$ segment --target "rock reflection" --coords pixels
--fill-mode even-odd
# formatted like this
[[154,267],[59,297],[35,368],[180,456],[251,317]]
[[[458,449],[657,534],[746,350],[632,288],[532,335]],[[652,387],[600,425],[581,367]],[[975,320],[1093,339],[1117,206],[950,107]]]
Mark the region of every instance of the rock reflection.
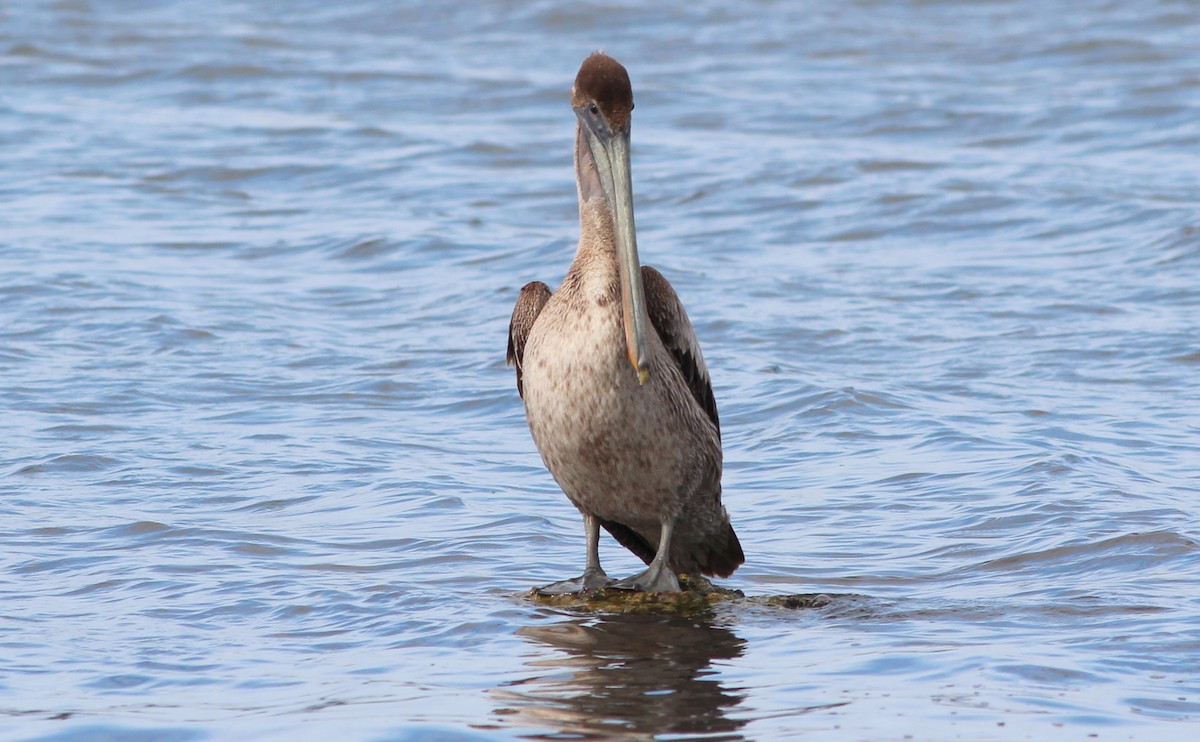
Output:
[[703,734],[707,739],[736,740],[744,738],[737,732],[746,722],[726,716],[730,709],[740,703],[744,695],[721,684],[711,666],[714,660],[731,660],[743,654],[744,642],[729,630],[679,616],[645,615],[612,615],[523,628],[518,633],[537,645],[563,650],[528,661],[527,665],[539,671],[534,675],[493,692],[502,703],[496,712],[510,722],[554,730],[543,738],[611,739],[616,736],[647,736],[665,734]]

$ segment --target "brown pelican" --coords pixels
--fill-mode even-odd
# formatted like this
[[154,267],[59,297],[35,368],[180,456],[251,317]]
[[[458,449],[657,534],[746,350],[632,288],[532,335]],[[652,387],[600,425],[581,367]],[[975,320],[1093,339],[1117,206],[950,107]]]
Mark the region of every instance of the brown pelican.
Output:
[[[583,61],[570,95],[576,118],[575,162],[581,230],[576,256],[556,293],[539,281],[523,286],[510,322],[507,361],[514,366],[532,437],[548,469],[584,519],[587,554],[585,572],[578,578],[541,587],[542,593],[564,593],[609,587],[660,592],[680,591],[677,573],[729,576],[745,559],[721,499],[722,452],[717,410],[708,373],[691,322],[671,285],[655,268],[640,266],[635,235],[630,164],[630,121],[634,105],[628,73],[622,65],[600,51]],[[648,565],[646,571],[619,581],[609,580],[599,562],[598,543],[601,526]]]

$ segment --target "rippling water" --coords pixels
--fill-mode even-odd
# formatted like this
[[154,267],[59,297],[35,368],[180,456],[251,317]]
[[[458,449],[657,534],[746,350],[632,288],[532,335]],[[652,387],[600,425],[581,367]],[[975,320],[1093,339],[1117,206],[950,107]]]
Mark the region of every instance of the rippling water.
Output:
[[[652,736],[766,739],[811,732],[822,739],[1194,739],[1200,719],[1200,155],[1200,10],[1190,2],[520,3],[16,2],[0,6],[0,413],[0,737],[23,740],[460,739]],[[725,497],[749,560],[727,585],[753,595],[827,593],[827,606],[793,611],[733,603],[702,619],[574,614],[526,603],[522,590],[578,572],[583,556],[579,519],[539,462],[503,354],[508,313],[523,282],[560,279],[574,250],[575,212],[567,90],[582,57],[602,46],[630,67],[636,93],[634,172],[643,259],[666,272],[689,308],[713,371],[726,447]],[[636,561],[610,542],[602,548],[611,573],[633,572]]]

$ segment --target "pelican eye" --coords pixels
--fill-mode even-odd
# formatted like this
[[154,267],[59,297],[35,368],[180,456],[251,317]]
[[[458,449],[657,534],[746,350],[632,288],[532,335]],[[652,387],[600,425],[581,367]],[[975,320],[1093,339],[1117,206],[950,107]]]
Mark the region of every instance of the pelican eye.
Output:
[[599,115],[599,107],[594,101],[589,104],[589,112],[593,115]]

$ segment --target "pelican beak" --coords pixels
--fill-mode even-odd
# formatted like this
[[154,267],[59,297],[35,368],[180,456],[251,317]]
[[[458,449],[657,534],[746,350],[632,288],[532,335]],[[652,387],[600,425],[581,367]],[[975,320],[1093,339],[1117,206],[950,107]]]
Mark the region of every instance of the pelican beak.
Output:
[[649,378],[648,320],[640,264],[637,247],[632,195],[629,130],[610,132],[606,129],[596,130],[585,121],[583,126],[603,191],[611,211],[616,247],[627,355],[638,376],[639,384],[646,384]]

